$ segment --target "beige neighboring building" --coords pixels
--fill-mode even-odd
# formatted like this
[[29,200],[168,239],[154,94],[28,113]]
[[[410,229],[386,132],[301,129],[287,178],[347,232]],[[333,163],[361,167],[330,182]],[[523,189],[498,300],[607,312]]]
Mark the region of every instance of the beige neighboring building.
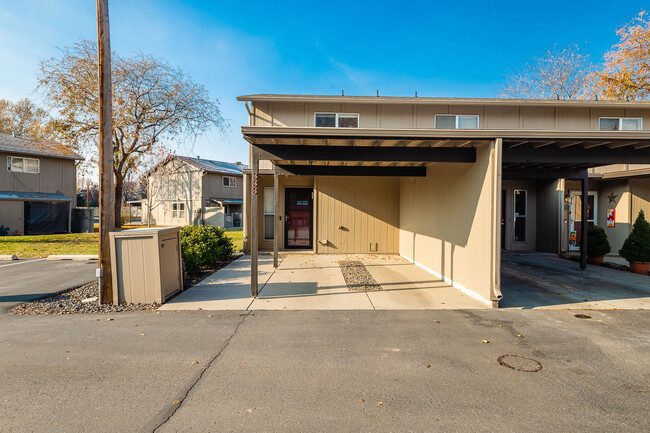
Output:
[[157,225],[211,225],[223,228],[233,228],[242,227],[243,186],[242,171],[247,166],[238,164],[183,156],[170,156],[148,172],[148,188],[147,197],[142,202],[142,223],[147,224],[149,213],[151,217],[151,223]]
[[[650,164],[617,164],[601,167],[597,167],[589,170],[589,207],[588,222],[590,226],[595,224],[604,228],[612,248],[611,255],[617,255],[625,240],[632,230],[632,226],[638,215],[640,210],[644,211],[646,218],[650,218]],[[568,208],[566,217],[567,223],[564,229],[564,238],[569,239],[572,226],[574,220],[580,220],[580,215],[574,216],[575,199],[577,186],[573,183],[567,182],[565,193]],[[563,245],[563,250],[579,250],[576,246],[568,244]]]
[[[241,95],[249,114],[249,125],[242,127],[243,136],[250,144],[250,169],[245,171],[245,243],[251,254],[251,294],[257,294],[257,250],[303,250],[318,253],[365,253],[398,254],[488,306],[497,306],[500,299],[501,250],[530,250],[561,252],[569,237],[561,228],[567,216],[565,191],[571,192],[580,215],[588,213],[587,203],[574,198],[589,194],[588,169],[609,164],[650,163],[650,102],[516,100],[492,99],[282,95]],[[586,268],[586,254],[582,253],[581,266]],[[584,236],[575,244],[584,247]]]
[[32,235],[63,233],[71,232],[71,213],[76,204],[76,161],[84,159],[80,155],[59,143],[44,140],[6,134],[0,134],[0,159],[4,167],[0,170],[0,226],[0,230],[9,235],[19,234]]

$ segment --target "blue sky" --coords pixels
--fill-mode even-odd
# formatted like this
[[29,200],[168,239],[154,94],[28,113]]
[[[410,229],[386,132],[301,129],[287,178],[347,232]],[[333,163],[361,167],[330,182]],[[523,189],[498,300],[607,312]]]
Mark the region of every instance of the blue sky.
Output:
[[[125,57],[139,51],[166,59],[206,86],[212,96],[220,99],[224,117],[230,121],[230,133],[224,136],[214,131],[178,149],[178,153],[228,161],[247,161],[247,148],[238,128],[247,122],[246,108],[234,99],[239,95],[254,93],[297,93],[363,95],[375,94],[377,90],[385,95],[453,96],[492,97],[509,69],[520,65],[556,43],[563,46],[575,42],[596,61],[619,39],[614,32],[648,6],[647,2],[631,0],[613,3],[609,1],[486,2],[480,1],[446,2],[332,1],[319,3],[306,1],[264,2],[235,0],[223,1],[110,0],[112,49]],[[0,0],[0,96],[12,100],[28,97],[40,102],[40,96],[34,92],[38,61],[59,54],[57,49],[83,39],[96,39],[95,1],[64,1]]]

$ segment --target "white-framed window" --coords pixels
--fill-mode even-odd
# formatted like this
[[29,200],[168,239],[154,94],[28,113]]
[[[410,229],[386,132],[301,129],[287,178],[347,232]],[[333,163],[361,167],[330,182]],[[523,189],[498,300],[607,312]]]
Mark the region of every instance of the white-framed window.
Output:
[[434,128],[439,129],[479,129],[479,115],[463,115],[441,114],[436,114],[434,118]]
[[609,117],[599,117],[599,130],[628,130],[632,131],[637,130],[643,130],[642,122],[642,118]]
[[237,179],[236,177],[227,176],[223,176],[222,181],[222,185],[225,187],[236,187]]
[[526,230],[527,208],[527,191],[518,189],[514,191],[514,242],[526,242]]
[[274,240],[275,204],[274,187],[264,187],[264,240]]
[[185,219],[185,203],[183,202],[172,202],[172,219]]
[[351,128],[359,128],[359,113],[334,113],[314,112],[314,123],[315,127],[328,127]]
[[35,158],[29,158],[9,156],[7,159],[7,167],[8,171],[13,172],[29,173],[38,174],[40,171],[40,160]]

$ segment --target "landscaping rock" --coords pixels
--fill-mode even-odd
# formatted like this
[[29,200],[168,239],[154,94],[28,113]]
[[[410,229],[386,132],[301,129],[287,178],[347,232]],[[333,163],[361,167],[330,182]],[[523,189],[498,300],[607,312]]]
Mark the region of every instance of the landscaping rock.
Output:
[[377,283],[377,282],[367,269],[363,263],[359,261],[338,261],[347,286],[350,291],[376,291],[383,290],[382,286]]

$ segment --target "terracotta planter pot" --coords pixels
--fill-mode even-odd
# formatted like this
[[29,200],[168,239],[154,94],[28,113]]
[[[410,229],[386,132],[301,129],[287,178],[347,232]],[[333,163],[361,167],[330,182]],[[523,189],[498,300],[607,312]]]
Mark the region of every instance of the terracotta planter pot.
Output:
[[644,275],[647,275],[650,270],[650,262],[631,262],[630,264],[630,268],[631,272]]
[[597,266],[602,264],[604,260],[605,256],[603,255],[601,256],[588,256],[587,260],[589,264],[593,265],[597,265]]

